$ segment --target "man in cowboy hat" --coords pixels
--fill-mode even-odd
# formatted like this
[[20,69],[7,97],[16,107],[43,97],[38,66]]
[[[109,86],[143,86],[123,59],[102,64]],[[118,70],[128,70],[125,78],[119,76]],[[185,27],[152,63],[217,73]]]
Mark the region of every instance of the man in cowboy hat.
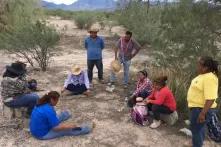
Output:
[[104,48],[104,42],[102,38],[96,35],[99,30],[95,28],[91,28],[88,32],[90,33],[90,36],[85,39],[85,47],[87,51],[87,60],[88,72],[88,76],[90,84],[92,84],[93,75],[93,71],[94,65],[97,67],[98,71],[98,78],[101,83],[103,83],[103,68],[102,55],[102,51]]
[[[126,31],[125,36],[120,38],[117,43],[116,47],[114,51],[115,51],[115,60],[119,60],[122,65],[123,63],[124,77],[123,83],[125,88],[127,88],[129,80],[129,69],[131,62],[132,58],[136,56],[136,55],[139,51],[141,47],[138,42],[134,39],[132,37],[132,32],[128,31]],[[110,81],[112,85],[114,83],[116,79],[115,73],[116,72],[112,71],[110,77]]]

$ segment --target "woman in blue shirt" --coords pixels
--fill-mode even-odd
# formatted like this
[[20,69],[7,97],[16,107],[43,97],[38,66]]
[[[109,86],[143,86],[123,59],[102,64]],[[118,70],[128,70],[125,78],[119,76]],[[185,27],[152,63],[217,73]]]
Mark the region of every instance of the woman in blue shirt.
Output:
[[74,136],[79,135],[86,134],[90,133],[93,127],[91,126],[84,126],[78,127],[77,125],[71,124],[61,123],[64,121],[70,118],[72,116],[66,111],[62,112],[61,114],[57,116],[54,107],[58,102],[60,95],[57,91],[52,91],[40,98],[37,105],[34,109],[31,116],[30,123],[30,129],[31,133],[34,137],[38,139],[45,140],[51,139],[64,136]]

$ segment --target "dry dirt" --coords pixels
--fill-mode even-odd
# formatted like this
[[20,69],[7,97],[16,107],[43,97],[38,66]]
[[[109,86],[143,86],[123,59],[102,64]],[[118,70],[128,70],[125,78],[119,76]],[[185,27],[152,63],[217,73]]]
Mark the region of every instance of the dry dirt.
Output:
[[[58,110],[69,109],[74,116],[68,121],[79,124],[86,121],[93,121],[96,123],[96,127],[91,134],[85,136],[71,137],[67,137],[46,141],[40,141],[33,138],[29,132],[21,129],[5,128],[6,127],[0,128],[0,147],[28,147],[32,146],[41,147],[103,147],[183,147],[185,143],[191,139],[178,132],[180,124],[173,126],[162,125],[159,129],[154,130],[147,127],[141,127],[132,123],[129,116],[129,111],[124,102],[124,98],[133,88],[133,79],[131,79],[132,83],[128,90],[124,90],[121,85],[122,72],[119,74],[120,78],[119,83],[114,93],[105,92],[106,85],[99,84],[97,81],[97,73],[95,68],[94,71],[94,75],[95,79],[94,81],[95,87],[92,91],[92,95],[90,97],[78,96],[74,96],[62,97],[57,107]],[[86,69],[86,52],[82,47],[83,39],[87,34],[87,32],[82,30],[77,29],[73,22],[69,21],[52,18],[49,22],[55,26],[58,30],[64,34],[58,46],[56,46],[57,51],[51,62],[49,70],[47,72],[43,72],[29,68],[29,76],[38,80],[40,87],[46,91],[39,93],[41,95],[47,91],[52,90],[60,90],[67,73],[70,68],[73,64],[79,64],[82,68]],[[107,45],[103,52],[104,54],[104,72],[105,80],[108,81],[109,71],[109,66],[110,62],[113,58],[113,53],[111,49],[116,40],[112,34],[117,33],[122,34],[123,30],[121,27],[114,27],[111,33],[107,31],[100,31],[99,35],[103,36]],[[0,64],[0,72],[2,73],[6,64],[10,64],[11,62],[17,60],[15,56],[0,52],[1,63]],[[139,65],[145,61],[149,61],[145,51],[143,49],[134,60],[131,72],[136,72],[135,64]],[[219,146],[209,141],[205,141],[205,147],[214,147]],[[1,116],[0,114],[0,125],[10,122]]]

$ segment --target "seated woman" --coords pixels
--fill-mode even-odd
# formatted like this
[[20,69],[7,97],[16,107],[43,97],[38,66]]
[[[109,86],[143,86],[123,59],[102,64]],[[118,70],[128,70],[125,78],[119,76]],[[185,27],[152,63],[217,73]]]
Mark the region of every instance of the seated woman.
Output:
[[139,97],[145,98],[149,96],[152,91],[152,83],[148,77],[148,75],[146,71],[144,69],[143,71],[139,71],[138,74],[138,80],[137,84],[136,89],[130,97],[128,101],[128,105],[129,107],[133,107],[136,103],[136,98]]
[[37,94],[31,93],[29,91],[27,87],[26,72],[26,68],[24,65],[24,63],[18,62],[14,62],[16,63],[12,63],[10,66],[6,66],[6,70],[3,75],[3,79],[1,83],[2,91],[1,90],[1,95],[3,99],[3,103],[7,106],[12,108],[27,107],[28,109],[27,113],[30,115],[32,111],[32,110],[36,104],[39,97]]
[[68,112],[68,111],[61,112],[61,114],[57,116],[54,107],[55,106],[57,105],[60,95],[57,91],[52,91],[40,98],[37,105],[34,109],[31,116],[30,123],[30,129],[31,133],[34,137],[38,139],[45,140],[51,139],[64,136],[75,136],[84,134],[88,134],[92,130],[93,126],[84,126],[80,127],[76,125],[72,124],[68,124],[62,123],[64,121],[70,118],[71,116]]
[[64,93],[65,91],[69,91],[69,93],[76,95],[80,94],[84,94],[88,96],[89,92],[89,83],[88,76],[86,71],[82,71],[80,67],[76,65],[72,68],[72,69],[71,73],[69,73],[66,80],[65,81],[64,86],[61,92]]
[[152,111],[154,119],[152,124],[149,126],[152,128],[156,128],[160,126],[161,125],[160,114],[170,114],[176,111],[176,102],[173,94],[170,89],[166,86],[167,78],[167,76],[163,76],[155,79],[153,83],[154,87],[154,89],[150,96],[149,95],[145,101],[148,107],[149,111]]

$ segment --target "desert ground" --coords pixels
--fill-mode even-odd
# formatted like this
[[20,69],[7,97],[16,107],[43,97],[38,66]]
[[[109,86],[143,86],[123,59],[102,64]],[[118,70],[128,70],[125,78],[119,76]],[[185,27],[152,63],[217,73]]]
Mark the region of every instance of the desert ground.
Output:
[[[47,141],[41,141],[34,139],[28,131],[20,128],[6,127],[10,123],[14,120],[8,120],[1,115],[0,116],[0,126],[5,125],[5,127],[0,127],[0,147],[30,147],[34,146],[39,147],[116,147],[184,147],[185,145],[191,138],[179,132],[179,129],[184,126],[182,121],[178,121],[175,126],[169,126],[164,124],[159,128],[154,130],[147,127],[142,127],[134,124],[130,119],[129,109],[125,106],[124,98],[133,90],[135,82],[135,74],[139,69],[143,68],[144,63],[148,64],[148,48],[140,51],[140,52],[134,59],[132,64],[131,73],[132,76],[129,88],[125,89],[121,86],[122,76],[122,72],[118,73],[119,81],[113,93],[105,92],[106,84],[101,84],[97,82],[97,71],[95,67],[94,72],[94,88],[92,89],[90,97],[80,96],[71,96],[61,97],[59,103],[55,108],[59,111],[66,109],[70,110],[73,116],[68,122],[79,124],[85,122],[92,121],[96,123],[96,126],[92,133],[84,136],[70,137],[64,137]],[[56,50],[55,55],[52,59],[48,71],[44,72],[32,67],[28,66],[29,75],[28,76],[38,80],[39,87],[45,91],[38,92],[41,96],[48,91],[52,90],[56,90],[60,91],[67,74],[73,64],[78,64],[84,69],[86,69],[86,52],[83,46],[84,39],[87,34],[87,31],[77,29],[73,21],[65,20],[61,20],[58,18],[50,18],[49,23],[54,25],[63,35],[59,43],[55,48]],[[103,59],[105,80],[107,83],[110,71],[110,62],[113,60],[114,56],[112,48],[117,38],[115,34],[122,35],[125,30],[121,27],[117,26],[108,31],[108,29],[101,30],[98,34],[104,37],[106,46],[103,52]],[[1,60],[0,65],[0,73],[3,73],[5,65],[9,64],[17,59],[15,55],[6,53],[1,50],[0,55]],[[208,140],[205,143],[205,147],[216,147],[221,146]]]

